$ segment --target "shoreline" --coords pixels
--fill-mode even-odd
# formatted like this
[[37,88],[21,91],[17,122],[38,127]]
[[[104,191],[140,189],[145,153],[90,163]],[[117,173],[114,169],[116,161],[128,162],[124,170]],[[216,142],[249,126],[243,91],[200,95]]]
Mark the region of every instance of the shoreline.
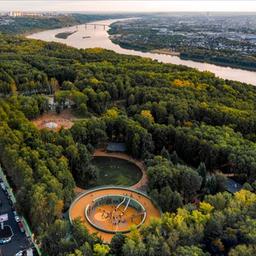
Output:
[[[256,86],[256,71],[246,69],[242,67],[233,67],[224,63],[223,64],[215,64],[211,62],[207,62],[198,60],[183,59],[177,54],[171,54],[165,51],[166,49],[159,49],[156,51],[161,51],[161,53],[153,53],[149,51],[144,51],[140,49],[136,49],[136,50],[131,47],[127,47],[119,44],[110,37],[114,36],[110,34],[109,35],[108,30],[104,31],[99,30],[91,31],[89,35],[91,36],[86,43],[80,43],[85,40],[83,40],[83,36],[82,31],[78,28],[78,32],[66,39],[61,39],[55,38],[55,35],[61,32],[65,32],[65,28],[46,30],[42,32],[30,34],[27,38],[32,39],[40,40],[48,42],[56,42],[65,44],[68,46],[73,47],[79,49],[96,48],[100,48],[113,51],[119,54],[122,54],[134,56],[138,56],[152,59],[157,61],[161,63],[178,65],[187,66],[185,67],[196,69],[201,72],[211,72],[217,77],[221,79],[248,84],[249,85]],[[107,25],[105,26],[111,27],[111,23],[112,24],[126,19],[109,19],[105,20],[98,20],[97,23],[103,23]],[[86,24],[94,23],[90,22]],[[84,26],[81,23],[80,26]],[[69,28],[75,28],[75,26]],[[164,50],[164,54],[162,51]]]
[[[210,60],[206,60],[201,58],[191,57],[192,58],[184,57],[182,52],[178,52],[172,51],[168,49],[162,48],[164,49],[157,49],[149,50],[132,45],[124,43],[119,42],[115,36],[115,35],[110,34],[109,38],[113,44],[115,44],[124,49],[134,51],[138,51],[144,53],[148,53],[164,55],[181,58],[179,59],[181,60],[188,61],[192,61],[196,63],[199,63],[213,65],[218,67],[222,67],[237,70],[241,70],[251,72],[256,72],[256,68],[250,68],[242,66],[240,66],[236,64],[232,64]],[[240,81],[238,82],[245,83],[249,83]],[[256,84],[250,83],[255,86]],[[181,64],[186,66],[188,66],[185,64]],[[210,71],[211,72],[215,74],[214,72]],[[233,81],[237,81],[239,80],[235,80]]]
[[162,48],[164,49],[155,49],[148,52],[152,53],[161,54],[173,56],[177,56],[180,57],[180,52],[170,51],[172,50],[166,49]]

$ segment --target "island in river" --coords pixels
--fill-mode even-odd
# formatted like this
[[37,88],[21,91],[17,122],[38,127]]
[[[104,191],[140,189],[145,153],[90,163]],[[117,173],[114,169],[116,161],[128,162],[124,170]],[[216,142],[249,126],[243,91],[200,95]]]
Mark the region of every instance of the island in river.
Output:
[[69,32],[62,32],[55,35],[56,38],[66,39],[71,35],[77,32],[78,31],[73,31]]
[[[77,48],[84,48],[82,49],[91,48],[102,48],[114,51],[118,53],[123,54],[139,56],[153,59],[164,63],[168,63],[180,65],[184,65],[193,68],[195,68],[201,71],[208,71],[214,73],[218,77],[225,79],[237,81],[246,83],[256,85],[256,72],[234,68],[221,66],[197,61],[187,60],[182,59],[178,56],[174,56],[166,54],[160,53],[145,52],[122,48],[121,46],[112,42],[109,37],[108,30],[99,25],[104,24],[108,28],[110,28],[111,24],[121,20],[122,21],[124,19],[109,19],[107,20],[102,20],[97,22],[87,23],[87,26],[83,25],[76,26],[68,28],[65,27],[60,29],[48,30],[37,33],[32,34],[26,37],[33,39],[36,39],[50,42],[52,41],[61,43]],[[74,31],[76,28],[77,32],[71,35],[67,39],[57,38],[55,36],[56,34],[61,33],[68,31]],[[92,26],[92,24],[99,24],[98,26]]]

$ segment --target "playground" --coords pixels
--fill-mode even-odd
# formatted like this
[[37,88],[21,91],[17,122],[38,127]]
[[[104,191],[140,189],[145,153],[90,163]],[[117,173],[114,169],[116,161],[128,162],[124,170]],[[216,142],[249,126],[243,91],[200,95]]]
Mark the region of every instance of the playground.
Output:
[[106,242],[110,242],[112,237],[116,232],[129,233],[130,229],[132,225],[139,227],[143,224],[148,224],[151,218],[159,218],[161,214],[158,208],[148,196],[138,191],[132,189],[120,187],[102,187],[87,191],[78,196],[72,204],[69,211],[69,217],[71,221],[75,219],[80,218],[90,233],[93,233],[97,232],[100,237]]
[[63,126],[64,129],[70,129],[73,125],[75,117],[74,117],[69,109],[67,109],[58,114],[55,112],[51,112],[45,113],[36,119],[32,121],[35,126],[39,129],[44,129],[44,128],[56,131],[60,130]]

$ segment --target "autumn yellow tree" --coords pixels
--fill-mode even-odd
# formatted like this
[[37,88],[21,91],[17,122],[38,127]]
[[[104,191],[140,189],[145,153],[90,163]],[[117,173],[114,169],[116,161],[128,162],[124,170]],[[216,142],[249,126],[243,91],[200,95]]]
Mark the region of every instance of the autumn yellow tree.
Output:
[[147,119],[150,123],[154,123],[154,119],[153,115],[152,115],[150,110],[142,110],[140,114],[141,116]]

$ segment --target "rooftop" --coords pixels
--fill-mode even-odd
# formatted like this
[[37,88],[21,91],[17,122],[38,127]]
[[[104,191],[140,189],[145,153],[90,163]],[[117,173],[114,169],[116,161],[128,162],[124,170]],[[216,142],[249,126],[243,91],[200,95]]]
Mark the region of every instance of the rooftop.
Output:
[[240,191],[242,189],[242,185],[233,180],[234,179],[227,178],[227,180],[225,186],[226,190],[231,193],[234,193]]
[[112,152],[125,152],[127,149],[125,143],[109,143],[107,146],[107,151]]

